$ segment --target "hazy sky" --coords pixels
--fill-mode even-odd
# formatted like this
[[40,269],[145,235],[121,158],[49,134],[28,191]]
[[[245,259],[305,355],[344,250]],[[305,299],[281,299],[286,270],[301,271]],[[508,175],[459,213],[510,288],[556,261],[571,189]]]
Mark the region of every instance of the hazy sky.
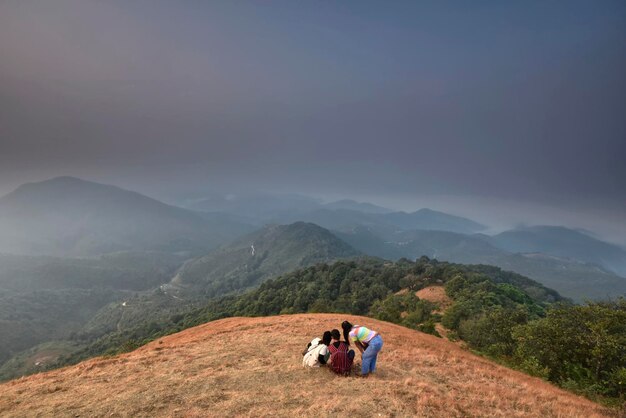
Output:
[[428,205],[489,220],[562,222],[592,229],[626,243],[626,1],[421,2],[347,1],[171,1],[5,0],[0,3],[0,194],[21,183],[66,174],[112,183],[160,196],[195,194],[215,187],[223,190],[260,189],[363,198],[407,209]]

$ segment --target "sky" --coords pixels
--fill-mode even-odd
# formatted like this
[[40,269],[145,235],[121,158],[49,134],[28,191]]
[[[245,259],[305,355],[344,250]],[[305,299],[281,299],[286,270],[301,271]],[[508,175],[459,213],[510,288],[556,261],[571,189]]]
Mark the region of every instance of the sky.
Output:
[[615,242],[626,243],[626,1],[481,1],[469,2],[423,1],[175,1],[5,0],[0,3],[0,195],[23,183],[66,174],[119,185],[170,201],[218,190],[231,193],[259,190],[332,198],[351,197],[410,211],[425,206],[473,217],[497,228],[518,223],[559,223],[588,229]]

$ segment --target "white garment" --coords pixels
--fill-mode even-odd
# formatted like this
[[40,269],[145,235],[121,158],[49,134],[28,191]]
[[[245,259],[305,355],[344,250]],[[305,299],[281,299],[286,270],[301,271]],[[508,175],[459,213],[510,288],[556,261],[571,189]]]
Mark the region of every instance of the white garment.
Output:
[[327,356],[329,352],[327,346],[321,342],[321,338],[314,338],[311,342],[311,344],[307,351],[303,357],[303,367],[320,367],[319,359],[319,355]]

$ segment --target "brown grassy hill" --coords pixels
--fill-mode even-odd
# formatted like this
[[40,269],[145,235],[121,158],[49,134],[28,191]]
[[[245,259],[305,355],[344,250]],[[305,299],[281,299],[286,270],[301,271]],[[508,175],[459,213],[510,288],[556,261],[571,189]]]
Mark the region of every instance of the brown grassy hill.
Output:
[[437,312],[442,313],[450,306],[453,302],[447,294],[443,286],[430,286],[422,289],[416,292],[415,294],[418,298],[430,301],[438,304],[439,308]]
[[[461,417],[481,416],[584,417],[612,416],[613,412],[590,401],[559,389],[545,382],[505,368],[471,354],[444,340],[399,326],[367,318],[334,314],[304,314],[259,318],[231,318],[208,323],[155,341],[133,352],[110,358],[97,358],[69,367],[16,380],[0,385],[0,416],[288,416],[327,416],[331,415]],[[311,337],[338,326],[343,319],[369,325],[383,335],[385,345],[379,357],[379,369],[375,375],[367,379],[338,377],[325,369],[305,369],[301,367],[301,351]]]
[[[420,299],[428,300],[428,301],[436,303],[439,307],[434,313],[443,314],[453,303],[452,299],[447,295],[444,286],[432,286],[426,287],[416,292],[415,295]],[[439,322],[435,324],[435,329],[442,337],[447,338],[449,331]],[[455,343],[461,347],[465,346],[465,342],[459,340]]]

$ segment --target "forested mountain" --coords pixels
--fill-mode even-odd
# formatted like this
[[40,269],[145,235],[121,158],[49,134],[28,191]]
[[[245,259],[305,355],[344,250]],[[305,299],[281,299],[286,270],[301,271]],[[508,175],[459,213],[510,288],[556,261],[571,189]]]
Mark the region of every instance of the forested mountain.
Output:
[[358,256],[360,253],[323,228],[313,224],[300,222],[290,225],[276,225],[268,226],[243,237],[230,244],[218,248],[201,257],[187,261],[174,276],[172,280],[156,289],[142,293],[121,303],[110,304],[97,313],[85,327],[84,332],[91,338],[118,329],[128,329],[150,318],[154,320],[162,320],[173,314],[205,303],[210,298],[234,292],[239,293],[249,288],[257,286],[264,281],[303,267]]
[[214,247],[252,230],[250,226],[235,221],[224,215],[200,213],[168,205],[135,192],[128,191],[117,187],[90,182],[71,177],[59,177],[47,181],[25,184],[0,199],[0,252],[17,254],[42,255],[81,256],[133,250],[190,251],[205,250]]
[[172,281],[172,285],[185,289],[190,288],[194,294],[199,292],[207,296],[214,296],[240,290],[257,285],[265,280],[298,268],[319,263],[357,256],[359,253],[327,230],[312,223],[297,222],[293,224],[268,226],[241,238],[230,244],[211,252],[206,256],[187,262]]

